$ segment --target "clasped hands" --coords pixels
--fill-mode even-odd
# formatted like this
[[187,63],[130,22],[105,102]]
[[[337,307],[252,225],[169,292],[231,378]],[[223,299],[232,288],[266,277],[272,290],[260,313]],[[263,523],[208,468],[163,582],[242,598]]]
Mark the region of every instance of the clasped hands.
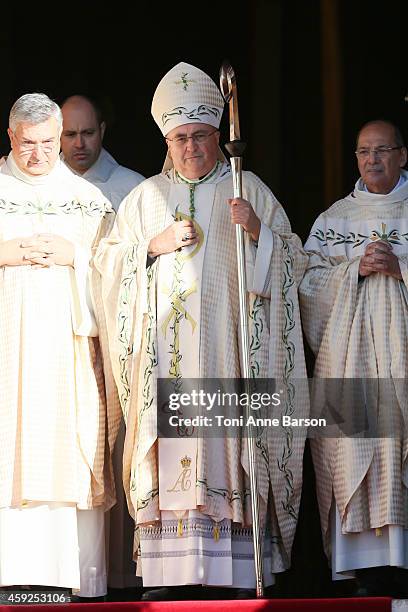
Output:
[[13,239],[0,243],[0,266],[11,266],[30,265],[33,267],[50,267],[54,265],[69,266],[73,266],[75,249],[73,243],[60,236],[53,234],[44,233],[25,238],[19,238]]
[[[149,256],[154,257],[175,251],[182,247],[194,244],[198,241],[198,236],[192,220],[184,219],[180,221],[176,221],[149,242],[148,250]],[[261,224],[250,203],[242,198],[235,198],[227,200],[230,207],[231,221],[234,224],[240,224],[246,232],[250,234],[252,239],[257,242],[259,238]]]
[[372,242],[367,246],[364,254],[361,258],[359,266],[359,276],[364,277],[368,276],[373,273],[380,273],[402,280],[402,277],[399,262],[397,257],[392,251],[392,245],[386,241],[378,240],[379,241]]

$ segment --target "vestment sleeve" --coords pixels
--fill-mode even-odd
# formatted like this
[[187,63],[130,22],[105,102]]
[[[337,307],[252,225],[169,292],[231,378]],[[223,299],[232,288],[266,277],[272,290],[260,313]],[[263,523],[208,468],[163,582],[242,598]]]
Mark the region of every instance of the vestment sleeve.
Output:
[[246,265],[248,290],[253,293],[270,299],[272,289],[274,273],[284,265],[291,278],[291,282],[298,286],[303,276],[307,263],[307,256],[304,251],[299,237],[292,233],[289,221],[284,210],[270,190],[256,176],[249,173],[244,173],[244,196],[252,205],[261,223],[261,230],[257,246],[246,233],[245,235],[246,245]]
[[141,320],[146,309],[147,280],[146,267],[147,251],[149,241],[143,235],[138,202],[141,193],[136,189],[122,202],[112,230],[108,237],[101,240],[94,258],[94,266],[100,278],[100,290],[96,292],[95,299],[100,301],[106,324],[112,370],[119,394],[121,405],[126,419],[127,403],[129,398],[132,363],[134,347],[139,347],[141,339],[134,333],[141,326],[135,325],[135,321]]
[[[304,331],[309,344],[315,355],[318,351],[330,319],[337,321],[343,330],[349,329],[353,316],[358,287],[358,273],[360,257],[348,259],[344,256],[329,256],[325,238],[327,234],[324,216],[320,216],[313,226],[305,247],[309,255],[308,266],[300,286],[299,291]],[[343,336],[347,338],[347,333]]]
[[89,265],[91,257],[91,250],[76,244],[74,246],[74,268],[70,270],[71,292],[71,307],[73,331],[77,336],[87,336],[94,337],[98,335],[98,331],[92,303],[89,282]]
[[[274,414],[278,416],[290,414],[300,418],[309,416],[309,402],[298,294],[298,290],[308,259],[298,236],[292,233],[289,222],[284,210],[270,191],[255,175],[246,172],[243,178],[244,196],[252,205],[261,223],[261,230],[257,246],[246,233],[246,257],[249,297],[250,364],[256,377],[259,365],[266,364],[262,377],[276,380],[282,393],[282,401]],[[272,428],[266,428],[262,440],[256,441],[267,450],[265,457],[258,457],[259,488],[261,497],[267,498],[267,489],[262,487],[269,481],[274,492],[276,515],[286,556],[290,558],[298,514],[302,484],[302,463],[305,431],[289,438],[272,435]],[[248,469],[247,458],[244,452],[241,459],[245,470]]]
[[92,255],[98,243],[111,229],[114,221],[115,215],[111,205],[108,201],[101,200],[102,194],[98,191],[98,196],[88,207],[89,214],[83,216],[82,243],[74,242],[74,266],[69,270],[70,276],[70,293],[72,324],[74,335],[93,337],[98,336],[98,328],[92,298],[91,275],[92,277],[91,263]]

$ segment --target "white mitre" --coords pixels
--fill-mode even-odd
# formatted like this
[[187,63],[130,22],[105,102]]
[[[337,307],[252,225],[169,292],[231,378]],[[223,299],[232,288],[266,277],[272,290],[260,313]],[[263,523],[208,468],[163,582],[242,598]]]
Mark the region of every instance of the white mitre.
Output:
[[[224,105],[224,100],[218,88],[212,79],[201,70],[189,64],[182,62],[175,66],[162,78],[155,91],[152,102],[151,111],[154,119],[164,136],[176,127],[191,123],[208,124],[218,129],[221,121]],[[164,164],[163,171],[168,170],[173,165],[169,156],[167,156]],[[220,148],[219,153],[219,159],[226,161]]]

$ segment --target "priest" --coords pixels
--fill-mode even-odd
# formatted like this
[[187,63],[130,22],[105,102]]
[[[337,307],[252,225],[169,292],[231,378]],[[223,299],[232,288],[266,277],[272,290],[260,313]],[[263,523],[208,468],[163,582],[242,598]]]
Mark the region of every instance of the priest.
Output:
[[[94,101],[84,95],[74,95],[67,98],[61,105],[63,127],[61,137],[61,157],[68,168],[100,189],[116,211],[122,200],[145,178],[140,174],[119,164],[103,146],[106,125],[100,106]],[[133,521],[129,515],[122,483],[122,465],[124,434],[124,423],[122,419],[115,445],[113,456],[113,464],[117,502],[110,512],[107,522],[109,553],[108,586],[114,588],[124,588],[138,585],[140,580],[135,577],[134,564],[132,557],[131,536],[133,532]]]
[[[407,531],[407,492],[408,480],[406,422],[407,409],[408,339],[407,335],[408,313],[408,174],[403,168],[407,160],[407,151],[398,128],[388,121],[376,120],[363,125],[357,137],[356,155],[360,176],[353,191],[320,215],[313,226],[305,247],[310,256],[309,265],[301,286],[302,319],[308,341],[316,356],[314,376],[318,379],[316,399],[322,397],[321,390],[325,387],[341,426],[337,436],[313,441],[312,447],[324,544],[335,578],[357,575],[361,594],[406,595],[408,560]],[[333,378],[344,381],[345,396],[333,398]],[[324,402],[314,410],[328,409]],[[354,398],[351,407],[348,398]]]
[[103,119],[101,111],[94,101],[83,95],[73,95],[66,99],[61,106],[63,118],[63,129],[61,137],[61,157],[67,166],[74,172],[97,186],[111,203],[116,211],[126,195],[145,178],[140,174],[119,164],[102,145],[106,129],[106,123]]
[[[160,82],[153,97],[152,114],[165,139],[167,154],[162,172],[141,184],[124,200],[111,236],[101,242],[94,262],[101,275],[105,314],[107,319],[112,365],[127,425],[124,464],[124,479],[129,503],[136,525],[134,549],[145,587],[166,587],[186,584],[254,588],[255,581],[249,496],[247,451],[239,437],[180,439],[157,438],[156,421],[157,408],[156,379],[169,379],[178,391],[189,378],[240,378],[241,374],[239,347],[239,307],[235,237],[235,224],[241,224],[245,231],[245,251],[248,281],[251,352],[250,361],[254,378],[284,377],[286,386],[293,388],[295,379],[305,377],[305,369],[297,291],[307,261],[298,238],[292,233],[285,212],[268,188],[253,173],[243,173],[244,199],[234,199],[231,170],[219,147],[219,129],[224,103],[219,89],[208,75],[194,66],[182,62],[171,69]],[[272,438],[266,429],[258,439],[258,480],[264,540],[265,584],[272,584],[273,574],[289,567],[301,491],[303,440],[289,429]],[[281,412],[307,410],[307,400],[288,393],[289,400],[280,406]],[[152,590],[146,598],[171,597],[166,589]],[[191,476],[183,487],[173,485],[186,469]]]
[[8,133],[12,149],[0,171],[0,335],[2,346],[0,353],[0,404],[1,426],[0,463],[0,586],[37,585],[70,588],[85,597],[102,597],[107,593],[104,542],[104,513],[115,501],[110,457],[119,417],[113,380],[109,379],[110,367],[108,358],[102,359],[98,338],[104,334],[103,322],[93,310],[89,266],[93,248],[114,222],[113,208],[98,189],[69,171],[59,158],[62,117],[60,108],[43,93],[25,94],[16,101],[10,112]]

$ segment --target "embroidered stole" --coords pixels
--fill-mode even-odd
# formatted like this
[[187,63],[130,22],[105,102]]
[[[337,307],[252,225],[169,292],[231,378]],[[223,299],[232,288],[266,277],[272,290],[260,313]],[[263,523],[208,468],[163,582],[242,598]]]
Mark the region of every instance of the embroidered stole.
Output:
[[[157,306],[158,350],[159,378],[171,378],[174,382],[174,393],[183,393],[183,379],[198,378],[200,370],[199,356],[200,342],[201,289],[205,248],[215,194],[216,183],[204,184],[194,187],[183,184],[171,185],[166,226],[177,220],[194,218],[194,223],[199,239],[197,243],[161,257],[158,271]],[[178,437],[170,439],[159,438],[159,488],[160,510],[173,510],[180,520],[188,510],[196,508],[196,478],[197,438],[187,436],[192,432],[178,427]],[[190,201],[193,196],[194,206],[192,210]]]

